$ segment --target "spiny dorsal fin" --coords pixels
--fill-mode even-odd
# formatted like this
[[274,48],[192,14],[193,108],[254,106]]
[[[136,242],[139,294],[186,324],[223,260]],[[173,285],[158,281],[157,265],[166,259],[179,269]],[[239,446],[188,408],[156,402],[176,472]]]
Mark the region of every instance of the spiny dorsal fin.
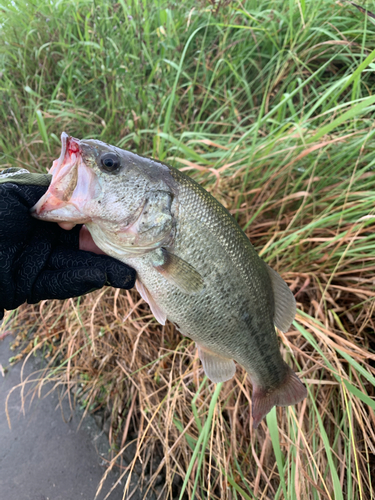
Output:
[[183,292],[187,294],[194,294],[200,292],[204,286],[204,282],[202,277],[195,268],[185,261],[161,247],[157,253],[157,257],[153,263],[155,269],[167,279],[171,283],[179,288]]
[[205,373],[210,380],[215,383],[224,382],[231,379],[234,375],[236,370],[235,364],[233,360],[219,355],[197,344],[198,354],[201,360]]
[[268,272],[271,279],[274,296],[275,305],[274,322],[278,329],[285,333],[288,331],[294,319],[296,312],[296,302],[292,292],[285,282],[277,272],[267,265]]

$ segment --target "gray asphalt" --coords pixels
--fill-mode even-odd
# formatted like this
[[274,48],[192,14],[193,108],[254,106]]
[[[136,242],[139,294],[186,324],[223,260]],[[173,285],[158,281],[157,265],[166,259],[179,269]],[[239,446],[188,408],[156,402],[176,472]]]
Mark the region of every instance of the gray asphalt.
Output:
[[[109,444],[106,436],[96,425],[95,420],[90,416],[84,419],[83,424],[78,428],[82,416],[78,411],[71,412],[67,398],[60,403],[57,391],[53,391],[44,398],[26,398],[24,415],[21,406],[20,388],[15,389],[10,396],[8,405],[11,424],[9,428],[5,412],[5,402],[10,391],[20,383],[23,362],[10,367],[4,378],[0,372],[0,500],[94,500],[96,491],[106,469],[104,461],[109,449]],[[16,354],[9,349],[9,345],[14,339],[8,336],[0,342],[0,364],[4,367],[9,367],[9,358]],[[25,364],[23,378],[41,368],[41,361],[33,357]],[[111,473],[97,499],[103,500],[119,476],[115,473]],[[123,481],[109,496],[109,500],[119,500],[123,498]],[[136,490],[131,500],[138,500],[143,497]],[[50,390],[51,386],[43,390],[44,395]],[[137,484],[133,482],[130,492]]]

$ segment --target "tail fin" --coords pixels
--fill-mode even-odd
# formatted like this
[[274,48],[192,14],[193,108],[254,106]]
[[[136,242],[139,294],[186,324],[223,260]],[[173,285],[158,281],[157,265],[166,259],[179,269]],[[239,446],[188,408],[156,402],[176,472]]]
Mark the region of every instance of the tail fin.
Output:
[[306,388],[291,368],[287,365],[287,371],[285,379],[277,388],[270,391],[266,388],[260,387],[254,384],[253,389],[252,405],[253,427],[256,429],[261,421],[274,406],[287,406],[295,404],[301,401],[307,396],[307,392]]

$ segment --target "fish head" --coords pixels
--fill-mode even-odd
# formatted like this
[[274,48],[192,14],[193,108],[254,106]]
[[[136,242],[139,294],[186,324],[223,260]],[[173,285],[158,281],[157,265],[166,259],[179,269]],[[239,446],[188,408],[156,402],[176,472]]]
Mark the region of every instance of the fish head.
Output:
[[85,224],[91,233],[96,243],[103,251],[113,255],[96,240],[116,238],[115,246],[149,249],[160,244],[171,229],[171,214],[165,213],[170,210],[171,200],[175,197],[177,188],[170,173],[169,167],[154,161],[97,140],[81,140],[68,136],[64,131],[61,136],[62,148],[60,157],[55,161],[49,172],[52,176],[52,181],[46,193],[31,210],[32,215],[38,219],[57,222],[65,229],[70,229],[77,224]]

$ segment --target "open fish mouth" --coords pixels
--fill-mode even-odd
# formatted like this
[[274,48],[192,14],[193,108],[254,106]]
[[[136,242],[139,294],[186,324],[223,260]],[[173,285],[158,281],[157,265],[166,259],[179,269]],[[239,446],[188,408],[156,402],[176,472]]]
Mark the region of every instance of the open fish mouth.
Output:
[[60,157],[54,161],[52,167],[49,172],[52,176],[52,181],[47,191],[31,210],[31,215],[39,219],[58,222],[60,226],[66,229],[70,229],[79,223],[85,223],[91,221],[84,209],[87,202],[97,195],[99,185],[96,177],[92,170],[86,165],[82,157],[82,150],[79,140],[69,136],[64,131],[61,135],[62,147]]

